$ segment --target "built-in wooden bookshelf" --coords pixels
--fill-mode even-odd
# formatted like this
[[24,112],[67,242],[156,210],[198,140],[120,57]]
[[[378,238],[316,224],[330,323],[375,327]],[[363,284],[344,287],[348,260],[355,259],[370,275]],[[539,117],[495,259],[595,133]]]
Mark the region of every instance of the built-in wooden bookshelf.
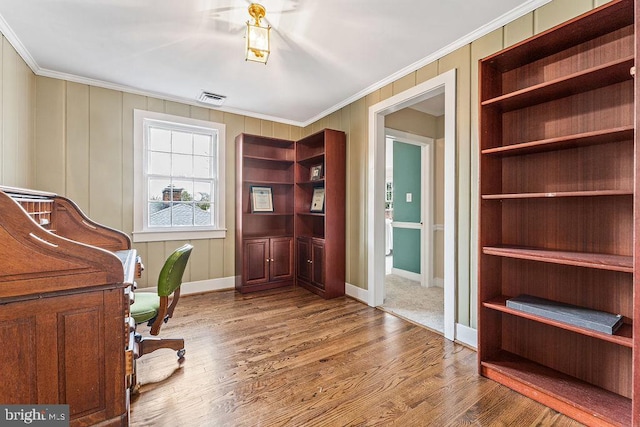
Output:
[[[634,361],[640,362],[640,348],[634,338],[635,318],[640,312],[640,297],[635,296],[634,225],[640,217],[633,209],[636,202],[636,93],[632,72],[636,62],[634,0],[616,0],[480,61],[480,240],[478,356],[480,373],[589,425],[640,425],[640,373],[633,371]],[[624,316],[624,325],[612,335],[541,317],[507,307],[507,299],[524,294]]]
[[[296,142],[295,230],[296,238],[296,276],[297,284],[326,298],[332,298],[344,295],[345,290],[345,199],[346,135],[340,131],[326,129]],[[315,190],[322,190],[324,194],[324,202],[321,212],[312,211],[312,203]],[[318,176],[312,177],[313,168],[318,168],[321,172]]]
[[[294,262],[293,241],[294,237],[293,200],[295,146],[293,141],[243,134],[236,137],[237,172],[236,215],[236,288],[242,293],[292,285],[294,278]],[[252,189],[257,187],[268,188],[271,193],[272,211],[255,211],[252,204],[251,195]]]
[[[345,291],[345,170],[346,138],[343,132],[326,129],[297,141],[293,141],[245,134],[236,137],[237,161],[236,237],[236,288],[241,292],[249,292],[290,285],[296,283],[327,299],[343,295]],[[273,208],[270,212],[256,212],[252,207],[251,192],[254,187],[267,187],[271,193]],[[324,190],[324,200],[320,208],[311,208],[316,190]]]

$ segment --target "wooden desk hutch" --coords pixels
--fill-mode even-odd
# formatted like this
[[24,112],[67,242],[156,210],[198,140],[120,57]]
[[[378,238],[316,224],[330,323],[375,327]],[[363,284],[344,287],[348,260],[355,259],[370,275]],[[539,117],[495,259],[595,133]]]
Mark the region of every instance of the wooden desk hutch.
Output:
[[[478,350],[479,372],[590,426],[640,426],[640,295],[636,270],[640,217],[638,201],[638,88],[636,68],[638,51],[638,4],[632,0],[615,0],[480,61],[480,238]],[[522,294],[624,316],[624,324],[613,335],[511,308],[506,301]]]
[[0,376],[4,385],[0,388],[0,401],[4,404],[69,404],[70,426],[128,426],[129,394],[133,373],[135,324],[129,318],[129,305],[133,295],[134,278],[141,274],[141,265],[127,234],[100,225],[87,218],[72,201],[55,194],[0,186],[0,339],[5,353],[0,360]]

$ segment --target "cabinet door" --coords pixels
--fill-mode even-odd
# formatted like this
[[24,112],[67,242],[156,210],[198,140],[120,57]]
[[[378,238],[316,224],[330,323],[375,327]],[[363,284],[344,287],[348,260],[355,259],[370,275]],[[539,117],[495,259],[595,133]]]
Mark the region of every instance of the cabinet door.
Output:
[[311,280],[311,258],[310,243],[309,239],[303,238],[297,238],[297,277],[305,281],[310,282]]
[[[76,295],[61,296],[4,304],[0,313],[0,341],[7,350],[5,356],[0,359],[0,374],[3,379],[3,386],[0,390],[0,402],[7,404],[68,404],[70,408],[71,425],[93,425],[109,419],[114,420],[110,425],[120,425],[126,413],[123,334],[122,333],[123,320],[122,289],[113,289],[106,291],[97,291]],[[87,325],[91,325],[91,331],[87,331]]]
[[311,280],[314,285],[323,289],[325,285],[324,245],[323,241],[313,240],[311,244],[311,250],[312,254],[311,261],[311,271],[312,275]]
[[243,275],[245,279],[245,285],[251,285],[266,283],[269,281],[269,239],[253,239],[244,241],[244,256]]
[[293,239],[288,237],[270,239],[270,260],[269,264],[270,274],[270,280],[285,280],[293,278]]

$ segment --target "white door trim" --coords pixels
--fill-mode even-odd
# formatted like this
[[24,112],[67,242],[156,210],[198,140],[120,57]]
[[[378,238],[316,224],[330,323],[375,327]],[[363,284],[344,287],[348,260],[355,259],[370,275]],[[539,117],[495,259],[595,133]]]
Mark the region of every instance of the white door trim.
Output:
[[455,205],[456,197],[456,139],[455,134],[456,112],[456,70],[454,69],[369,107],[368,167],[367,172],[368,197],[367,204],[367,268],[369,288],[369,305],[374,307],[383,304],[384,279],[385,233],[384,209],[385,199],[385,139],[384,116],[441,93],[445,93],[445,179],[444,208],[445,213],[444,230],[444,257],[445,261],[444,272],[444,336],[451,340],[455,340],[456,298],[456,211]]

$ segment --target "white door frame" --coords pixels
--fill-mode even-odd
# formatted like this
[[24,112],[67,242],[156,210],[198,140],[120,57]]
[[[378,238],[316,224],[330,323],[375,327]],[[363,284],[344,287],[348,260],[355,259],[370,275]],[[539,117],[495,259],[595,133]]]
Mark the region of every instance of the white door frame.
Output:
[[420,147],[421,157],[421,202],[420,211],[421,215],[419,224],[411,223],[405,223],[394,221],[392,227],[420,229],[420,282],[421,286],[426,287],[432,286],[433,282],[433,233],[434,179],[434,139],[388,128],[385,128],[385,138],[388,137],[395,141]]
[[367,170],[368,193],[367,210],[367,242],[368,304],[373,307],[382,305],[384,296],[385,256],[384,210],[385,196],[385,139],[384,116],[440,94],[445,93],[445,150],[444,239],[444,337],[451,340],[455,340],[456,298],[456,266],[457,262],[456,245],[456,147],[455,133],[456,113],[456,70],[454,69],[369,107],[368,169]]

